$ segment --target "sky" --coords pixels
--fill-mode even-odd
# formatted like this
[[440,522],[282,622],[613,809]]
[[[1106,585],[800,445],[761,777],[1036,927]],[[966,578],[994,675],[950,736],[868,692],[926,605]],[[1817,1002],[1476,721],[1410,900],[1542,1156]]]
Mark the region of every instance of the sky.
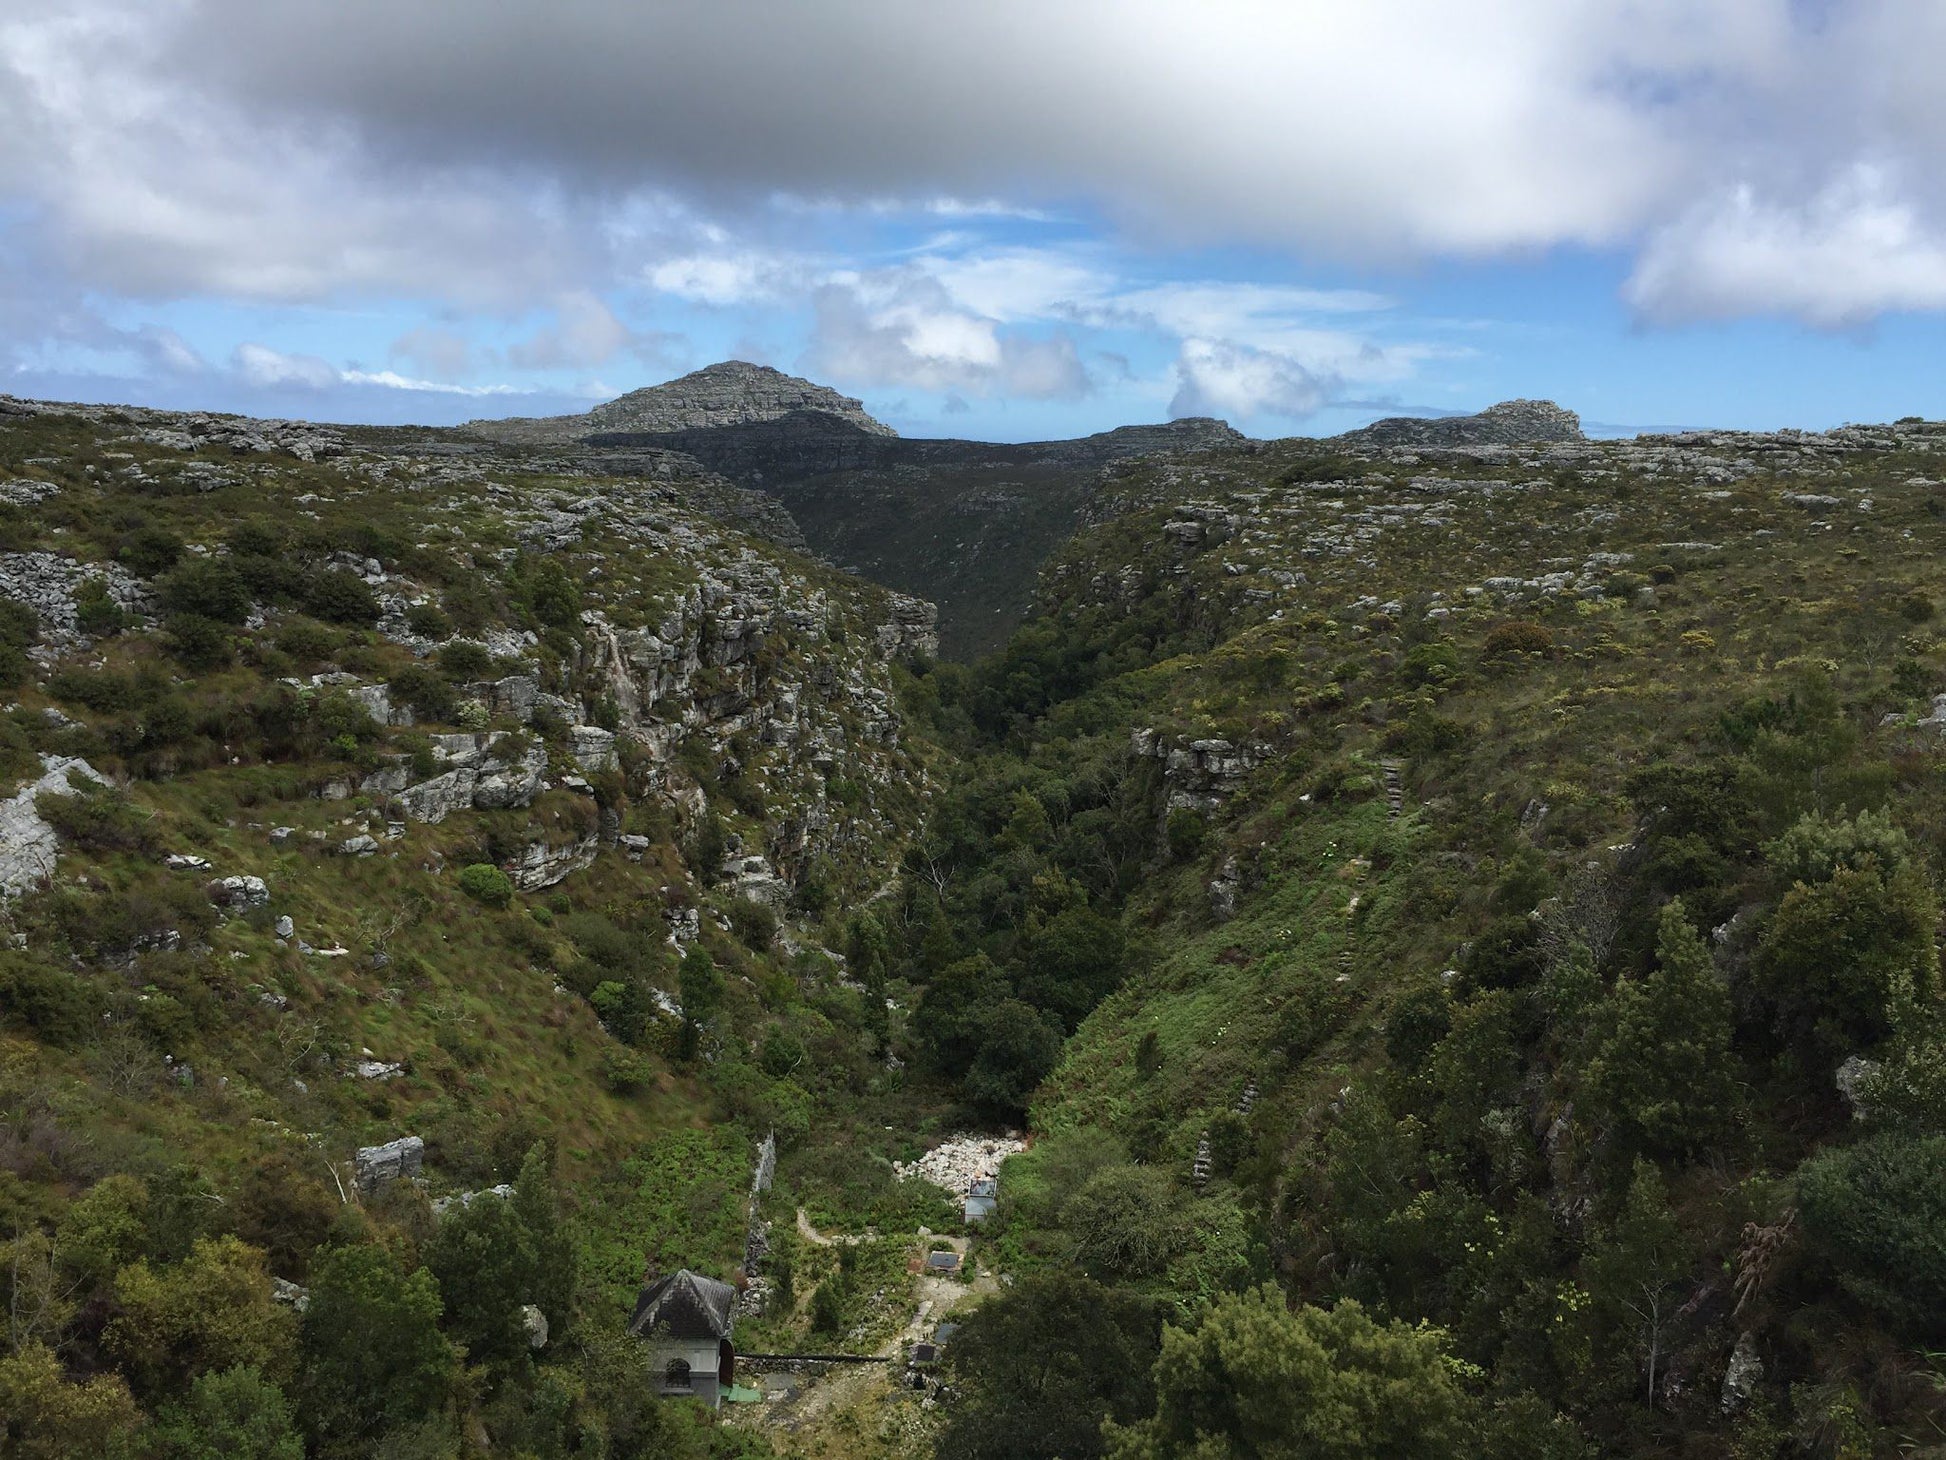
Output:
[[329,420],[431,423],[573,411],[724,358],[754,360],[840,388],[905,435],[1039,440],[1188,415],[1218,415],[1255,437],[1332,434],[1384,415],[1465,412],[1514,396],[1557,399],[1600,435],[1689,427],[1805,428],[1946,412],[1945,6],[1926,0],[995,0],[948,6],[862,0],[0,0],[0,393]]

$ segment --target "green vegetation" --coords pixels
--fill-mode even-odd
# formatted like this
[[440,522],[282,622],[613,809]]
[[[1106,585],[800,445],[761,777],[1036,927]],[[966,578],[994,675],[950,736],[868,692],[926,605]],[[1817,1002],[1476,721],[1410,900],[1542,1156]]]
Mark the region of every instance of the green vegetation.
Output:
[[[58,850],[21,873],[0,958],[0,1448],[9,1454],[532,1455],[1123,1456],[1917,1454],[1946,1428],[1935,1357],[1946,1300],[1946,1022],[1936,949],[1946,830],[1937,432],[1924,425],[1791,441],[1351,456],[1292,441],[1117,467],[1008,644],[970,667],[911,653],[884,593],[719,525],[702,510],[722,485],[551,477],[511,447],[453,469],[411,434],[365,433],[322,462],[154,447],[119,421],[48,414],[0,422],[0,468],[59,486],[6,540],[79,563],[74,621],[0,604],[4,792],[60,755],[103,773],[37,803]],[[910,1320],[918,1230],[958,1233],[952,1193],[894,1171],[956,1130],[1027,1126],[974,1252],[945,1405],[875,1399],[789,1431],[661,1403],[623,1324],[646,1271],[734,1272],[748,1251],[754,1144],[776,1134],[765,1310],[738,1319],[746,1349],[894,1345]],[[425,1141],[422,1180],[358,1181],[353,1152],[411,1133]],[[210,490],[165,490],[192,461]]]

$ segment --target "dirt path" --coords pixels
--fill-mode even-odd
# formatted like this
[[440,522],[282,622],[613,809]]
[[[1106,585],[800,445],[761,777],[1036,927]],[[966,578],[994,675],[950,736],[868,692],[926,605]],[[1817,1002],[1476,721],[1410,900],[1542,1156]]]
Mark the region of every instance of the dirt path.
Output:
[[[782,1412],[768,1418],[790,1429],[813,1429],[830,1416],[871,1403],[901,1376],[896,1364],[836,1366],[803,1390]],[[907,1343],[924,1340],[945,1315],[972,1297],[998,1291],[998,1282],[991,1273],[980,1274],[972,1283],[923,1273],[914,1277],[906,1299],[914,1308],[905,1325],[873,1350],[880,1357],[897,1360]],[[830,1245],[861,1240],[855,1237],[818,1234],[803,1209],[799,1209],[797,1223],[800,1234],[815,1245]],[[936,1243],[947,1244],[964,1256],[970,1246],[966,1237],[939,1236],[921,1240],[919,1250],[931,1250]]]
[[869,1235],[838,1234],[828,1235],[820,1233],[811,1223],[807,1211],[800,1206],[796,1213],[796,1228],[800,1236],[813,1245],[824,1247],[838,1245],[851,1247],[869,1239]]

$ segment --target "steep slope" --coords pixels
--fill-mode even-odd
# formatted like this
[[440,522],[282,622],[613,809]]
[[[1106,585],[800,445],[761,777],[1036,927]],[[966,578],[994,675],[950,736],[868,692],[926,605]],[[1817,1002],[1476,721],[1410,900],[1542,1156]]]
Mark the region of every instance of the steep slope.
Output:
[[[905,663],[933,656],[932,609],[725,525],[749,495],[680,458],[619,452],[631,475],[599,476],[540,451],[483,450],[440,433],[384,432],[0,400],[0,795],[0,885],[11,944],[0,957],[0,1263],[11,1320],[0,1364],[0,1445],[89,1454],[132,1437],[145,1409],[155,1444],[216,1371],[247,1365],[254,1409],[294,1422],[317,1454],[366,1454],[423,1424],[429,1454],[458,1420],[503,1449],[546,1449],[549,1423],[609,1453],[700,1454],[711,1432],[643,1412],[643,1358],[616,1338],[646,1261],[730,1273],[746,1258],[750,1169],[764,1132],[800,1142],[815,1108],[836,1124],[888,1074],[876,1039],[887,1013],[844,982],[825,915],[870,897],[916,833],[938,757],[898,704]],[[361,1369],[358,1332],[386,1334],[395,1362]]]
[[740,485],[773,494],[787,508],[813,550],[844,566],[902,591],[920,593],[939,605],[942,650],[961,660],[998,645],[1019,621],[1030,600],[1036,570],[1079,526],[1097,474],[1108,464],[1138,456],[1191,454],[1239,446],[1244,438],[1221,422],[1196,418],[1152,426],[1127,427],[1076,440],[1011,445],[942,439],[910,439],[873,434],[827,411],[803,411],[750,425],[647,433],[598,433],[587,438],[590,446],[650,446],[682,452]]
[[[1022,1275],[1076,1269],[1191,1323],[1225,1292],[1273,1277],[1297,1303],[1357,1301],[1378,1318],[1436,1325],[1438,1346],[1475,1370],[1475,1453],[1871,1453],[1946,1421],[1931,1374],[1941,1268],[1917,1238],[1940,1208],[1938,897],[1946,792],[1940,723],[1946,427],[1907,422],[1845,431],[1442,448],[1287,442],[1184,462],[1128,462],[1097,495],[1098,518],[1045,571],[1042,612],[954,692],[980,743],[943,799],[906,896],[926,985],[916,1030],[930,1060],[992,1109],[1029,1097],[1040,1144],[1005,1168],[999,1247]],[[975,1346],[959,1372],[967,1426],[1033,1425],[1003,1402],[990,1349]],[[1032,1335],[1071,1291],[1056,1283],[998,1305],[1009,1334]],[[1238,1414],[1267,1401],[1239,1370]],[[1049,1406],[1107,1403],[1062,1387]]]

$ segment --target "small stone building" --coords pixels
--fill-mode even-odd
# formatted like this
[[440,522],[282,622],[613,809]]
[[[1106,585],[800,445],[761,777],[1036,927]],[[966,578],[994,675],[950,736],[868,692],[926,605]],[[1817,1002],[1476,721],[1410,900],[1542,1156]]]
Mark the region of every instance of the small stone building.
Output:
[[731,1340],[737,1293],[731,1285],[684,1269],[651,1281],[642,1289],[626,1331],[648,1345],[659,1397],[697,1398],[715,1409],[733,1385],[735,1353]]
[[982,1177],[972,1182],[963,1201],[963,1220],[970,1225],[985,1221],[993,1215],[997,1206],[997,1179],[990,1177]]

